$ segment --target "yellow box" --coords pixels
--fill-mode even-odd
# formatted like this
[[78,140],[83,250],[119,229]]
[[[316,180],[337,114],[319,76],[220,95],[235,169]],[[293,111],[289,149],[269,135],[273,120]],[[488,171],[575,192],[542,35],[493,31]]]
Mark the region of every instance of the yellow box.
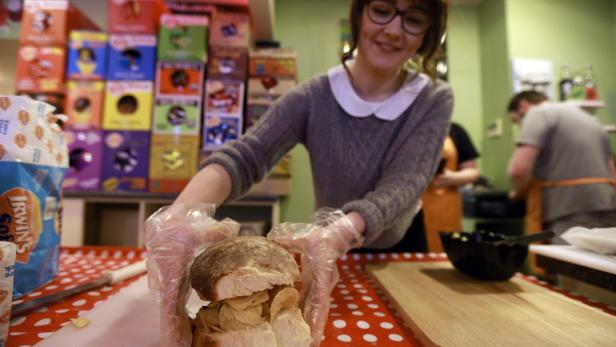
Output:
[[149,81],[108,81],[107,85],[105,99],[105,108],[103,120],[103,129],[108,130],[150,130],[151,126],[153,95],[153,82]]
[[151,142],[149,176],[150,180],[149,190],[153,192],[177,192],[181,191],[188,181],[196,174],[199,160],[200,138],[198,135],[156,135],[152,134]]

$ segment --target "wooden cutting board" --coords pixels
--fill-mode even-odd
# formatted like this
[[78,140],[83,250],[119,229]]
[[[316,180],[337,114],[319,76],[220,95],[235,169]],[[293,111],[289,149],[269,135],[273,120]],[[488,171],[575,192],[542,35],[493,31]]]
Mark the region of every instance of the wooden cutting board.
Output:
[[516,278],[502,282],[486,282],[475,280],[457,271],[448,263],[400,263],[367,266],[367,270],[379,282],[385,293],[420,341],[426,346],[574,346],[616,346],[616,318],[604,312],[568,298],[563,295]]

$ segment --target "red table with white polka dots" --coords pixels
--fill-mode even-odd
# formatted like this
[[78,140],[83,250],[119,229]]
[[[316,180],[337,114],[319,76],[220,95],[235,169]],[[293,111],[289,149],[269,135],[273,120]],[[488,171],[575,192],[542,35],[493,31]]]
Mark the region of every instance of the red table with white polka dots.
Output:
[[[364,270],[366,264],[380,262],[410,261],[414,262],[431,261],[448,261],[444,254],[401,253],[403,254],[350,254],[339,260],[341,279],[334,291],[329,320],[326,326],[323,346],[341,347],[358,346],[422,346],[402,320],[392,305],[388,302],[376,283]],[[71,318],[76,318],[104,301],[111,295],[137,280],[133,277],[112,287],[104,287],[74,296],[62,302],[42,308],[24,317],[15,318],[11,322],[7,346],[32,346],[70,322]],[[124,248],[80,247],[78,248],[62,248],[60,260],[60,273],[54,281],[24,297],[17,302],[31,300],[42,295],[48,295],[97,278],[106,270],[114,270],[145,258],[145,253],[142,249]],[[551,286],[534,278],[518,275],[527,280],[541,286],[557,291],[572,298],[604,310],[612,315],[616,315],[616,309]]]

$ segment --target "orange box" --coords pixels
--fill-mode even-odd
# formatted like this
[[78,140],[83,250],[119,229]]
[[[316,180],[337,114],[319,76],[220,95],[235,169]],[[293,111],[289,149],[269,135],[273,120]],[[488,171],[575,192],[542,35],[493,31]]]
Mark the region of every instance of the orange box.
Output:
[[271,49],[258,49],[251,53],[249,64],[249,76],[253,77],[272,76],[278,78],[287,78],[296,79],[297,75],[296,56],[295,50],[290,48],[275,48]]
[[108,0],[108,32],[113,33],[142,34],[157,34],[159,21],[161,15],[165,9],[163,2],[160,0]]
[[76,7],[67,0],[25,0],[24,5],[20,39],[21,43],[28,43],[40,45],[65,45],[68,41],[69,32],[73,30],[100,30],[100,28]]
[[218,12],[213,15],[210,36],[210,45],[249,47],[251,46],[251,29],[250,18],[248,14],[242,13]]
[[158,62],[156,82],[157,84],[157,95],[168,95],[201,96],[204,82],[204,64],[199,62]]
[[94,81],[90,82],[84,81],[69,81],[67,84],[67,100],[65,108],[66,113],[69,117],[67,125],[75,129],[81,130],[90,129],[102,129],[102,117],[104,97],[104,92],[105,84],[101,81]]
[[149,175],[149,191],[154,192],[164,192],[171,193],[180,192],[192,177],[197,173],[200,147],[200,137],[196,135],[159,135],[153,134],[151,138]]
[[54,47],[26,45],[20,47],[18,53],[17,66],[16,89],[19,92],[45,93],[49,92],[64,93],[64,86],[66,59],[66,49],[62,47]]

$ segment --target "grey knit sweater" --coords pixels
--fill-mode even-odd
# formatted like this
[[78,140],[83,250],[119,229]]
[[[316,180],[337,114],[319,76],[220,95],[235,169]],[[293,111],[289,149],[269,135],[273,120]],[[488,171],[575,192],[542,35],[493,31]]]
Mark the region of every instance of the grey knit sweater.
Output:
[[251,130],[238,140],[227,144],[220,150],[208,157],[203,166],[214,163],[222,165],[230,174],[232,181],[230,200],[238,198],[248,190],[252,184],[265,178],[269,170],[290,150],[299,143],[305,146],[309,152],[317,207],[339,208],[346,212],[356,211],[366,220],[366,247],[379,248],[390,247],[402,239],[414,216],[413,208],[431,179],[441,158],[441,150],[448,130],[453,104],[453,95],[449,86],[441,81],[429,82],[411,106],[407,108],[401,116],[392,121],[381,120],[373,116],[364,118],[353,117],[344,111],[334,97],[327,75],[322,75],[308,81],[278,100]]

